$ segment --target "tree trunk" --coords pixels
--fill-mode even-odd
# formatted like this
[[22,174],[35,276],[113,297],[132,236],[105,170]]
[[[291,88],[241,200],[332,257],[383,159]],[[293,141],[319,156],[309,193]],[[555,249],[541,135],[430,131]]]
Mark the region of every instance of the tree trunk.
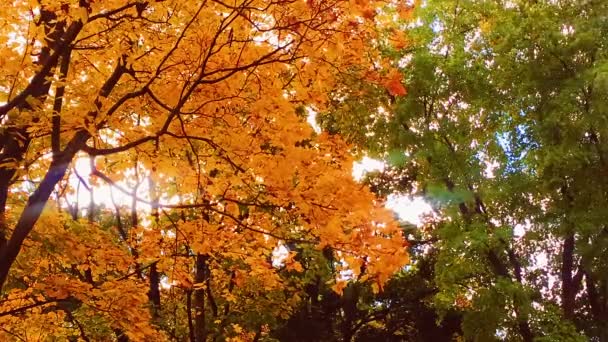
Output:
[[186,306],[188,325],[188,330],[189,334],[190,342],[196,342],[195,331],[192,315],[192,290],[187,290],[186,295]]
[[44,207],[56,185],[64,176],[72,160],[77,152],[83,147],[90,136],[89,132],[83,131],[79,131],[59,157],[52,161],[48,171],[36,190],[29,198],[26,206],[20,217],[14,230],[10,238],[5,245],[0,251],[0,291],[5,283],[10,269],[20,251],[23,242],[32,230],[34,225],[40,216]]
[[157,264],[156,262],[150,265],[148,279],[149,277],[149,286],[148,297],[150,302],[152,306],[152,314],[154,318],[158,318],[161,304],[160,295],[160,275],[157,269]]
[[[205,292],[203,288],[196,288],[194,291],[194,310],[195,342],[202,342],[206,341],[206,335],[207,335],[205,323]],[[204,281],[208,278],[207,256],[199,253],[196,258],[195,286],[200,286],[206,282]]]
[[563,244],[562,252],[561,279],[562,283],[561,294],[562,309],[564,317],[569,320],[572,321],[574,317],[575,301],[576,292],[575,285],[573,282],[573,278],[572,274],[573,270],[573,257],[575,241],[573,233],[569,233],[565,238]]

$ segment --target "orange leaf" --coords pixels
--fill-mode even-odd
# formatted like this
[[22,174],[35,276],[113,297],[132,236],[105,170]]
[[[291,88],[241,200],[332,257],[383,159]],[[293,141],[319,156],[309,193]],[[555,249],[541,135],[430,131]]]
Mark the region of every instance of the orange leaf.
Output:
[[404,96],[408,93],[406,89],[402,83],[402,76],[398,70],[394,70],[388,75],[388,79],[384,85],[388,91],[392,96]]
[[408,45],[408,42],[404,32],[401,30],[394,30],[390,36],[390,40],[392,44],[395,48],[399,50],[402,49]]
[[412,18],[413,10],[414,10],[414,6],[409,5],[401,3],[397,7],[397,11],[401,19],[406,19],[404,20],[410,19]]

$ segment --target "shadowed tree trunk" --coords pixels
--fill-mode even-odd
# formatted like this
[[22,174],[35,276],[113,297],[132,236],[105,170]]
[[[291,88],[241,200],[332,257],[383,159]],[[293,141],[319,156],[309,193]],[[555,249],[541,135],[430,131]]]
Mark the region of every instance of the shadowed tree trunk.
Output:
[[[204,289],[199,287],[200,288],[195,288],[193,292],[194,296],[193,302],[194,316],[195,342],[202,342],[206,341],[207,332],[205,322],[205,293]],[[204,284],[208,276],[208,268],[207,264],[208,256],[199,253],[196,255],[195,286]]]

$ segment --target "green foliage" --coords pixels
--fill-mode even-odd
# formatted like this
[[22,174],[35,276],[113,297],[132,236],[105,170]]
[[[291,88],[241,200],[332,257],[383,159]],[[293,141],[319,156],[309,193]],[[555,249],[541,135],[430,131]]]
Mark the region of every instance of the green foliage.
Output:
[[386,170],[368,175],[366,181],[374,191],[382,195],[397,193],[424,197],[440,215],[419,228],[422,240],[433,241],[430,249],[435,253],[433,283],[437,290],[433,303],[436,311],[455,310],[463,315],[462,329],[467,339],[479,341],[501,340],[550,341],[606,340],[608,336],[606,276],[608,201],[606,138],[608,134],[608,65],[608,4],[604,1],[428,1],[415,9],[412,19],[401,23],[411,45],[398,49],[386,42],[384,55],[402,70],[408,94],[397,99],[369,92],[362,96],[360,90],[371,86],[361,85],[348,96],[342,96],[332,114],[331,130],[351,136],[358,149],[387,162]]

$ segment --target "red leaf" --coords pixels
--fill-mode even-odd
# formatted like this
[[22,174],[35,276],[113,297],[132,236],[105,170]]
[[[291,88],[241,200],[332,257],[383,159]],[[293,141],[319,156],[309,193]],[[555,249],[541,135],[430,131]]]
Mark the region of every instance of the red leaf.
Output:
[[385,84],[385,86],[389,93],[393,96],[404,96],[408,93],[406,89],[402,83],[402,77],[399,71],[395,70],[388,74],[389,77],[388,80]]

